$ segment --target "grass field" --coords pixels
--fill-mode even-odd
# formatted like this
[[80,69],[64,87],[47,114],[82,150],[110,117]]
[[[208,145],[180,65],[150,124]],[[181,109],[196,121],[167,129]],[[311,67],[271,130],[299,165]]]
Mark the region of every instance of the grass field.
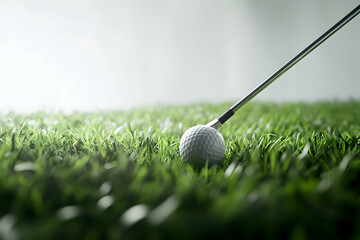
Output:
[[223,164],[198,170],[182,162],[178,152],[180,137],[187,128],[199,124],[205,124],[226,110],[232,104],[210,105],[205,104],[189,106],[171,107],[166,106],[122,112],[76,113],[71,115],[44,113],[25,115],[11,113],[0,116],[0,239],[212,239],[216,238],[257,239],[360,239],[360,101],[301,104],[250,103],[241,110],[220,129],[226,143],[226,152]]

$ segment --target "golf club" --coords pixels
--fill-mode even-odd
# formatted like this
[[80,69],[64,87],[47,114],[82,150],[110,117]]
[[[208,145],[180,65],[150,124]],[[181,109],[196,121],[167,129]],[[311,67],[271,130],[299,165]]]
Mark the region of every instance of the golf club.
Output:
[[209,165],[215,164],[221,162],[225,153],[225,143],[221,134],[217,131],[229,118],[233,116],[238,109],[249,101],[273,82],[316,48],[337,31],[357,15],[360,11],[360,4],[358,6],[308,46],[257,87],[225,112],[219,117],[210,122],[206,125],[197,125],[187,130],[181,137],[179,147],[180,155],[184,162],[190,162],[195,165],[204,165],[207,161]]
[[351,20],[358,14],[360,13],[360,4],[358,6],[318,38],[288,62],[277,71],[268,78],[257,87],[244,97],[225,112],[219,117],[208,123],[207,125],[216,129],[219,129],[229,118],[233,116],[238,109],[248,102],[278,78],[306,56],[325,41],[332,35],[345,25]]

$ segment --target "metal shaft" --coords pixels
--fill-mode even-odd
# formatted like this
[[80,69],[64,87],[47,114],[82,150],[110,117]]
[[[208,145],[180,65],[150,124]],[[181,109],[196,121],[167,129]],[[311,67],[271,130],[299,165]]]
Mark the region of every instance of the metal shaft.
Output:
[[249,101],[253,98],[273,82],[279,77],[287,71],[321,44],[337,31],[351,20],[360,13],[360,4],[358,6],[338,22],[298,54],[278,70],[263,82],[257,87],[235,104],[228,110],[218,118],[208,123],[208,125],[217,129],[231,117],[238,109]]

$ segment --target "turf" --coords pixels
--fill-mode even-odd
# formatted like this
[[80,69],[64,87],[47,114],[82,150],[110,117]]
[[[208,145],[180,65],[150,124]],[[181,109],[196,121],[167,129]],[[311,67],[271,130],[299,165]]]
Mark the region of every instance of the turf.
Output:
[[348,101],[344,102],[294,103],[290,104],[250,103],[241,110],[220,129],[226,143],[226,153],[223,164],[209,168],[195,169],[190,165],[182,162],[178,152],[180,138],[186,129],[197,124],[204,124],[216,117],[229,107],[230,102],[218,105],[202,104],[187,106],[165,106],[121,112],[75,113],[70,115],[42,112],[30,115],[10,113],[0,116],[0,238],[9,239],[211,239],[217,238],[270,239],[331,239],[360,239],[360,101]]

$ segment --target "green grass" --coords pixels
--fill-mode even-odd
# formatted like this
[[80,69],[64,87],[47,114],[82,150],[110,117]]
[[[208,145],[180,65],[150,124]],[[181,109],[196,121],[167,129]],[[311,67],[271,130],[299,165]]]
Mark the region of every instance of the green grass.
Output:
[[178,152],[179,140],[186,129],[197,124],[205,124],[226,110],[231,104],[147,108],[125,112],[76,113],[71,115],[44,113],[25,115],[10,113],[0,117],[0,238],[27,239],[194,239],[222,238],[267,239],[307,239],[360,238],[360,101],[328,102],[309,104],[280,104],[250,103],[242,109],[220,129],[226,143],[226,153],[223,164],[198,170],[182,162]]

